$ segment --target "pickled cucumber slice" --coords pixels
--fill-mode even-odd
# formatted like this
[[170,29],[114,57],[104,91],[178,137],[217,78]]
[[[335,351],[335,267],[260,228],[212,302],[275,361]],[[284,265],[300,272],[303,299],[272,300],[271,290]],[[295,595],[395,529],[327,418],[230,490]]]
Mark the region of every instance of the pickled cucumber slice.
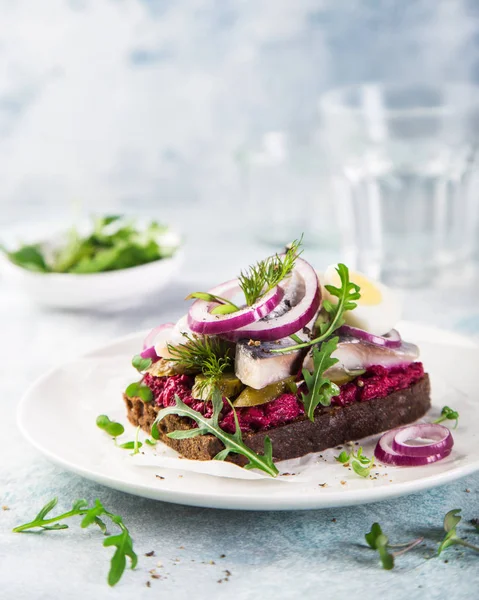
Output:
[[281,380],[258,390],[250,387],[245,388],[233,403],[234,407],[248,407],[261,405],[271,401],[285,393],[297,393],[297,387],[293,376]]
[[[244,386],[238,378],[232,373],[225,373],[215,385],[225,397],[230,398],[237,396],[240,393]],[[192,389],[192,394],[193,398],[205,400],[210,399],[212,391],[213,391],[210,386],[204,386],[205,376],[201,375],[197,375],[195,378],[195,382]]]

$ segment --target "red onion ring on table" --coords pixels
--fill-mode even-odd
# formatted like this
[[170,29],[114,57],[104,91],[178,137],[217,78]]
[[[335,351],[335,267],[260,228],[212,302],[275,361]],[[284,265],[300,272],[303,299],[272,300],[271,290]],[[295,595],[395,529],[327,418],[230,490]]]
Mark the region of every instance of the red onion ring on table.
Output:
[[342,325],[338,330],[338,333],[360,339],[375,345],[393,349],[401,346],[402,342],[401,336],[397,330],[393,329],[383,336],[372,334],[364,330],[346,325]]
[[150,332],[146,337],[143,343],[143,349],[140,354],[142,358],[149,358],[154,359],[159,358],[155,349],[155,344],[159,342],[158,337],[162,336],[166,339],[175,326],[173,323],[167,323],[156,327],[150,331]]
[[[391,445],[392,449],[397,453],[409,456],[427,456],[433,454],[437,454],[451,449],[454,443],[452,435],[449,429],[439,424],[429,423],[423,423],[421,424],[416,424],[399,429],[393,439]],[[415,439],[424,439],[433,440],[432,442],[420,445],[411,445],[404,442]]]
[[[218,303],[198,299],[192,305],[188,313],[188,327],[195,333],[209,335],[223,334],[255,322],[266,316],[279,305],[284,295],[284,290],[279,284],[252,305],[226,315],[214,315],[210,312]],[[238,280],[234,279],[212,288],[208,293],[225,298],[229,300],[241,291]]]
[[[393,442],[398,433],[405,429],[409,429],[409,427],[392,430],[387,432],[382,436],[378,442],[374,452],[376,459],[383,463],[398,466],[422,466],[436,462],[448,456],[451,452],[452,445],[448,447],[447,445],[439,452],[433,451],[426,455],[411,455],[396,452],[393,448]],[[410,445],[410,448],[425,448],[425,446],[415,447]],[[410,440],[415,438],[406,438]],[[419,427],[417,425],[412,427]]]
[[224,337],[233,341],[244,338],[249,338],[262,341],[274,341],[298,332],[311,321],[320,308],[321,304],[321,290],[316,272],[311,265],[301,258],[297,258],[294,271],[304,281],[304,295],[298,303],[283,314],[277,317],[262,319],[249,326],[228,332]]

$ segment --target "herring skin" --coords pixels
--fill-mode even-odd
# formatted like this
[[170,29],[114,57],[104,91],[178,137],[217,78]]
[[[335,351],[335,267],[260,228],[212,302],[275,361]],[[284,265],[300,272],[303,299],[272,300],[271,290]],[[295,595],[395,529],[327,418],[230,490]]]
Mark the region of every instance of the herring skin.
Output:
[[271,384],[284,379],[299,372],[304,354],[304,350],[297,350],[285,353],[271,353],[271,350],[290,346],[294,342],[288,337],[277,342],[262,342],[258,347],[248,340],[241,340],[236,344],[235,373],[242,383],[255,389],[261,389]]

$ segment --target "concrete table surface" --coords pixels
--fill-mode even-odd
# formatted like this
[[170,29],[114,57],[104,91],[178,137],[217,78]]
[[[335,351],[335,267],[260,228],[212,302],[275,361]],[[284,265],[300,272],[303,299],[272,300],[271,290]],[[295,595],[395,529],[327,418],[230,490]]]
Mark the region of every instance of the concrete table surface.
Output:
[[[0,599],[5,600],[94,599],[193,598],[317,598],[326,599],[386,597],[391,600],[475,598],[479,587],[479,554],[455,546],[438,558],[431,558],[442,534],[443,515],[452,508],[463,508],[464,522],[479,515],[479,473],[440,488],[396,500],[356,507],[298,512],[246,512],[191,508],[138,498],[97,485],[50,464],[21,438],[15,423],[15,408],[27,385],[48,368],[60,362],[69,353],[77,355],[115,337],[178,317],[185,311],[180,300],[201,281],[203,288],[230,275],[262,254],[253,244],[244,250],[234,236],[222,241],[221,253],[204,246],[193,236],[186,245],[187,263],[175,283],[161,298],[113,315],[90,312],[76,313],[38,309],[0,281],[0,329],[2,336],[0,363],[2,394],[0,481],[0,562]],[[100,499],[111,511],[122,515],[132,534],[139,557],[138,568],[126,571],[120,583],[112,589],[105,583],[111,550],[102,547],[102,534],[94,529],[83,531],[73,519],[68,530],[19,535],[10,532],[14,526],[32,519],[42,505],[56,495],[61,509],[67,509],[75,498]],[[469,284],[462,291],[418,291],[408,294],[405,316],[478,336],[479,318],[475,303],[477,285]],[[421,535],[427,536],[425,544],[398,559],[394,571],[383,571],[374,552],[365,547],[364,534],[375,520],[380,523],[393,542],[407,541]],[[330,257],[318,256],[323,266]]]

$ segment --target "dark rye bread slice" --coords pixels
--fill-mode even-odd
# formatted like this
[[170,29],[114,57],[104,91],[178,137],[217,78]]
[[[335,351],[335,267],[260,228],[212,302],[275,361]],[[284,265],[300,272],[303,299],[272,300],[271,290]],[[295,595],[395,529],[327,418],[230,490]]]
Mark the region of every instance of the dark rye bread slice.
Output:
[[[270,436],[273,446],[273,458],[277,461],[299,457],[314,452],[318,452],[413,422],[423,416],[430,407],[430,377],[426,374],[418,381],[406,389],[397,391],[384,398],[373,399],[365,402],[357,402],[344,406],[318,407],[315,412],[315,421],[311,422],[307,417],[302,416],[291,422],[265,431],[243,434],[243,439],[246,444],[258,453],[263,453],[265,435]],[[158,424],[161,441],[174,449],[187,459],[210,460],[223,449],[222,443],[212,435],[205,435],[183,440],[174,440],[167,437],[167,433],[180,429],[191,429],[191,421],[175,415],[169,415]],[[152,403],[144,403],[140,398],[131,398],[124,395],[129,421],[149,433],[160,409]],[[247,461],[241,456],[231,454],[229,459],[238,464],[243,464]]]

